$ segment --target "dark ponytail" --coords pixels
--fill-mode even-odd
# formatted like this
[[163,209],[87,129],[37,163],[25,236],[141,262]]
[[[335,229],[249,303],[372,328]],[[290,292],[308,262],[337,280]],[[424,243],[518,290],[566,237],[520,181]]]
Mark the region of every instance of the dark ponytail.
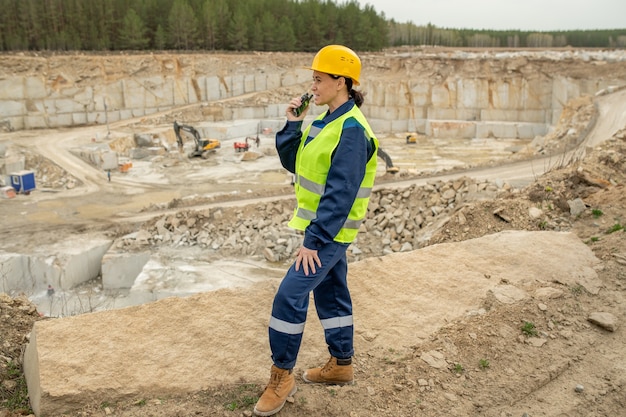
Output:
[[359,107],[363,104],[364,100],[364,96],[365,94],[359,91],[352,89],[349,92],[350,96],[354,99],[356,106]]
[[346,81],[346,85],[348,89],[349,96],[353,98],[357,107],[359,107],[363,104],[364,100],[364,96],[365,94],[361,92],[354,89],[353,88],[353,82],[351,78],[344,77]]

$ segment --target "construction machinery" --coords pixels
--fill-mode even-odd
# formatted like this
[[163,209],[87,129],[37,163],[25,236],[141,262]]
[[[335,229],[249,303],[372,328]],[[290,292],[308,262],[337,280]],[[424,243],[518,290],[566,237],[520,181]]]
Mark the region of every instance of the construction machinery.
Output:
[[235,142],[234,145],[235,152],[245,152],[249,150],[250,146],[251,146],[249,142],[254,142],[258,148],[260,144],[260,139],[258,135],[255,137],[246,137],[245,139],[245,143],[243,142]]
[[235,142],[234,145],[235,152],[247,152],[251,146],[250,143],[255,142],[257,149],[260,145],[260,141],[259,134],[261,128],[260,127],[260,122],[257,126],[257,132],[256,137],[252,137],[250,136],[245,138],[245,143],[243,142]]
[[[418,137],[417,132],[413,132],[409,131],[406,135],[406,143],[409,144],[416,144],[417,142]],[[415,114],[415,106],[411,105],[409,108],[409,111],[414,124],[414,128],[417,129],[418,123],[417,118]],[[412,100],[412,96],[410,96],[411,98],[411,102]]]
[[386,172],[389,173],[394,174],[398,172],[399,172],[399,168],[394,166],[390,156],[379,147],[377,150],[377,156],[382,159],[383,159],[386,165]]
[[179,151],[182,151],[184,142],[180,132],[181,130],[191,135],[195,142],[195,149],[187,155],[189,157],[201,157],[206,160],[210,154],[222,146],[219,140],[213,139],[203,139],[195,128],[189,125],[179,124],[174,120],[174,130],[177,140]]

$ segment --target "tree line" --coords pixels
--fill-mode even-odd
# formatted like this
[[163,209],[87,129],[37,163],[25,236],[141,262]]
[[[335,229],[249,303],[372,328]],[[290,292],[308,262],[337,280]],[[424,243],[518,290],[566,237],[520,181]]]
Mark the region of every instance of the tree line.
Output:
[[417,26],[410,22],[402,23],[387,19],[369,4],[362,7],[354,0],[339,2],[331,0],[0,0],[0,51],[50,51],[193,50],[260,51],[315,51],[326,44],[335,43],[345,44],[358,51],[376,51],[390,46],[419,45],[462,47],[626,47],[626,29],[586,31],[550,32],[494,31],[439,28],[433,25]]
[[343,43],[359,50],[379,50],[387,45],[387,21],[369,5],[362,9],[355,0],[339,4],[333,1],[309,0],[298,1],[290,0],[0,0],[0,48],[5,51],[26,50],[144,50],[148,49],[262,51],[313,51],[328,43]]
[[512,30],[483,30],[439,28],[433,25],[417,26],[411,23],[398,23],[391,21],[390,26],[390,46],[411,45],[420,45],[458,47],[505,47],[509,48],[558,47],[619,48],[626,48],[626,29],[554,31],[541,32]]

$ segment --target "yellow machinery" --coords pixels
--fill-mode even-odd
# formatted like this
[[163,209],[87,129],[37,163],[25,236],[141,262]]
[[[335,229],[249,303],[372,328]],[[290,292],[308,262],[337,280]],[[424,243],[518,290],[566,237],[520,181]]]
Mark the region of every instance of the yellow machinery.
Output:
[[386,167],[386,172],[389,173],[394,174],[398,172],[399,168],[394,166],[390,156],[379,147],[377,150],[377,156],[385,161]]
[[179,125],[175,120],[174,125],[174,129],[176,136],[179,150],[182,150],[183,146],[183,139],[180,133],[180,130],[187,132],[193,136],[195,143],[195,149],[189,153],[188,157],[201,157],[204,159],[208,158],[209,154],[216,151],[221,145],[220,141],[213,139],[202,139],[198,131],[190,125]]

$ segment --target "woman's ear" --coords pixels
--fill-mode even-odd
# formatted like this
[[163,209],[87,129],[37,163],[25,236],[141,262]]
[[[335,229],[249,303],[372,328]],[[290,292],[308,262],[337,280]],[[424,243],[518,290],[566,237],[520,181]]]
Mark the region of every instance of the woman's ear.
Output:
[[341,76],[336,79],[337,81],[337,89],[338,91],[342,89],[343,89],[346,84],[346,80],[345,77],[341,77]]

